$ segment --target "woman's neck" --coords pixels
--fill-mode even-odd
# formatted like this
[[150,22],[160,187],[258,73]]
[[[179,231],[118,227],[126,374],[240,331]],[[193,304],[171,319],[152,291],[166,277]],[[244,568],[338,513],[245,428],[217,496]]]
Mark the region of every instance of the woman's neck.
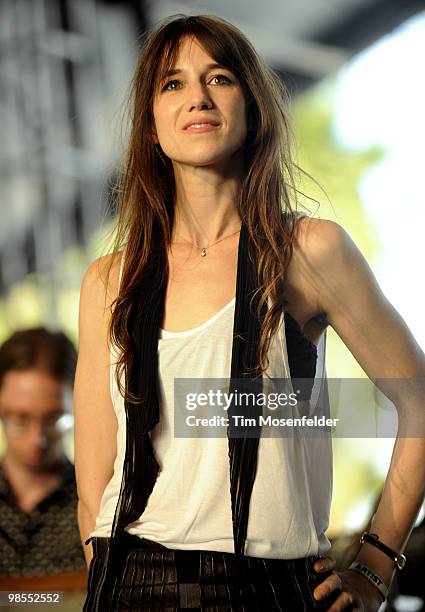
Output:
[[240,177],[233,163],[230,171],[207,167],[192,167],[179,165],[175,170],[176,188],[176,198],[173,240],[185,239],[195,244],[210,244],[224,236],[239,229],[241,222],[239,213],[236,204],[240,188]]

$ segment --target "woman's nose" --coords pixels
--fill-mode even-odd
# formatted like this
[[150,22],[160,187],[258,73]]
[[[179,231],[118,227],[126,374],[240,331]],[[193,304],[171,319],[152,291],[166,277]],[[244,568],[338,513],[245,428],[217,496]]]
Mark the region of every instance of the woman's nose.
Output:
[[205,86],[201,84],[196,84],[198,85],[194,85],[188,89],[188,106],[189,110],[200,110],[209,109],[213,107],[213,102]]

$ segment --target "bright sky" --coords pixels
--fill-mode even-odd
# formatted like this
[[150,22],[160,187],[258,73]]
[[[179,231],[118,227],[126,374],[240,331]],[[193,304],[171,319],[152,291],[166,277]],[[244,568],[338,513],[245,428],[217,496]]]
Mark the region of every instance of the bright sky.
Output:
[[373,267],[384,292],[406,321],[421,346],[425,349],[425,284],[423,280],[424,255],[425,187],[425,157],[424,153],[425,133],[425,82],[423,70],[425,54],[425,13],[421,13],[356,57],[341,72],[337,80],[334,120],[334,134],[339,143],[349,149],[362,150],[377,144],[385,149],[385,158],[366,172],[358,186],[364,209],[375,229],[382,246],[380,260],[373,262]]

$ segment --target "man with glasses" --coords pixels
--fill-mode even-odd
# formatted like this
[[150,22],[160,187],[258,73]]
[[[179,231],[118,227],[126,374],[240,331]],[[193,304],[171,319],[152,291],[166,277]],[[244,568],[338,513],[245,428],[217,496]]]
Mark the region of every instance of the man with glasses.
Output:
[[63,446],[63,434],[72,427],[72,390],[76,361],[76,351],[70,340],[62,333],[54,333],[40,328],[15,333],[0,348],[0,418],[2,422],[6,449],[0,462],[0,575],[15,576],[42,575],[85,570],[85,563],[76,518],[77,498],[73,464],[66,457]]

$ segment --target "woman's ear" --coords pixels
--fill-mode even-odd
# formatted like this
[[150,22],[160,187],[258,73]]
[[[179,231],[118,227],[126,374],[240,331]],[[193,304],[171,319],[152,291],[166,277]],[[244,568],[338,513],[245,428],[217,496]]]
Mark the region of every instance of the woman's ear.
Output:
[[152,133],[151,134],[151,138],[154,145],[159,144],[159,142],[156,131],[154,129]]

